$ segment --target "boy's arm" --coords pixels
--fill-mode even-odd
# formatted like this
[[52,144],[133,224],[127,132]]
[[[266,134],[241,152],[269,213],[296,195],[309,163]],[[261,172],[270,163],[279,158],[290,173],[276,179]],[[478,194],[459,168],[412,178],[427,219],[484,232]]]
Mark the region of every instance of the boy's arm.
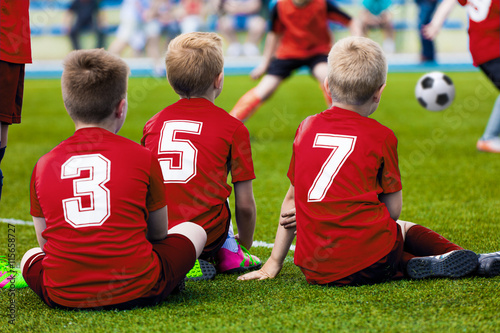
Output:
[[168,234],[168,225],[167,210],[167,206],[164,207],[149,213],[149,217],[147,221],[147,230],[146,239],[151,242],[155,241],[159,241],[165,239]]
[[281,36],[272,31],[269,31],[266,37],[263,53],[262,62],[250,73],[250,77],[255,80],[260,78],[263,74],[264,75],[268,68],[272,58],[274,55],[278,45]]
[[256,222],[256,206],[253,191],[252,180],[234,182],[235,206],[235,215],[238,232],[237,238],[242,246],[249,250],[252,245]]
[[429,40],[432,40],[436,38],[442,26],[454,7],[457,1],[455,0],[443,0],[437,9],[430,23],[422,27],[422,33],[425,38]]
[[294,186],[291,185],[285,197],[281,208],[280,221],[277,231],[274,246],[270,257],[260,270],[248,273],[239,277],[238,280],[251,280],[256,279],[263,280],[269,278],[273,278],[277,276],[281,270],[285,259],[295,236],[295,227],[291,228],[292,227],[284,228],[282,221],[284,219],[289,218],[289,213],[295,210],[294,193]]
[[392,193],[385,194],[383,193],[378,196],[380,201],[385,204],[387,208],[389,211],[391,218],[395,220],[395,221],[398,220],[401,213],[402,207],[402,190]]
[[43,251],[44,244],[48,241],[42,236],[42,232],[46,229],[46,221],[44,217],[38,217],[32,216],[34,224],[37,239],[39,246]]

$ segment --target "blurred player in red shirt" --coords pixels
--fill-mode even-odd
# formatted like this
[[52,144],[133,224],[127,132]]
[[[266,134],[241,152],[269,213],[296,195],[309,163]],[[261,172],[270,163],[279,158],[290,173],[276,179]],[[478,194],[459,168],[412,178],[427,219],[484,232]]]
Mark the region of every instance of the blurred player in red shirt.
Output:
[[[253,193],[252,181],[255,177],[248,131],[242,122],[232,117],[224,110],[214,105],[215,98],[219,96],[223,86],[223,68],[224,62],[221,37],[214,33],[193,32],[181,35],[170,42],[166,55],[167,80],[181,99],[158,113],[146,123],[141,143],[156,155],[161,166],[168,207],[169,224],[173,226],[187,220],[199,224],[206,230],[208,237],[207,244],[200,258],[215,262],[218,273],[232,273],[260,267],[260,260],[245,251],[252,246],[256,220],[256,208]],[[232,188],[227,182],[229,172],[234,187],[235,205],[235,217],[239,235],[233,235],[228,199]],[[190,271],[187,278],[193,277]]]
[[[6,149],[9,125],[21,122],[21,114],[23,98],[25,67],[25,63],[31,63],[31,48],[29,14],[29,0],[2,0],[0,3],[0,111],[0,164],[4,156]],[[0,168],[0,200],[2,195],[3,175]]]
[[[466,8],[469,19],[469,47],[473,60],[474,66],[478,66],[487,76],[496,87],[500,90],[500,0],[458,0],[458,3]],[[500,153],[500,96],[499,94],[493,107],[488,123],[482,136],[478,141],[476,146],[478,150],[487,152]],[[427,25],[423,27],[423,33],[426,38],[432,40],[437,36],[446,19],[457,2],[457,0],[443,0],[439,6],[431,22]]]
[[35,166],[31,181],[31,213],[40,247],[29,250],[24,256],[21,265],[27,285],[50,307],[81,308],[115,308],[122,309],[155,304],[163,300],[177,287],[181,288],[186,274],[192,267],[206,242],[206,232],[195,223],[181,223],[168,230],[167,211],[161,171],[156,159],[149,150],[123,137],[116,135],[124,123],[127,112],[126,92],[129,69],[123,60],[101,49],[71,52],[65,59],[62,80],[62,93],[65,106],[75,124],[76,132],[41,158]]
[[[387,63],[381,47],[372,40],[362,37],[351,37],[337,41],[328,57],[329,70],[325,88],[331,95],[334,105],[325,111],[307,118],[301,123],[296,133],[288,175],[291,185],[282,205],[282,216],[271,256],[261,270],[243,275],[240,280],[263,279],[276,276],[280,271],[296,230],[297,238],[294,262],[301,270],[310,284],[336,286],[373,284],[405,276],[413,278],[438,277],[461,277],[475,271],[478,264],[478,255],[452,243],[431,230],[413,223],[398,220],[402,207],[402,188],[398,164],[397,141],[393,131],[368,117],[377,109],[386,80]],[[479,273],[485,275],[500,275],[500,253],[479,255]]]
[[[319,81],[321,88],[327,72],[327,55],[332,44],[329,21],[333,21],[352,28],[352,33],[359,34],[359,24],[355,24],[349,15],[340,10],[331,0],[277,0],[270,5],[270,21],[271,31],[267,34],[262,61],[250,74],[252,79],[257,79],[266,74],[256,87],[252,89],[242,96],[231,111],[231,115],[243,121],[247,120],[258,108],[262,102],[268,99],[285,79],[302,66],[308,66],[311,73]],[[326,104],[331,105],[330,97],[325,93]]]

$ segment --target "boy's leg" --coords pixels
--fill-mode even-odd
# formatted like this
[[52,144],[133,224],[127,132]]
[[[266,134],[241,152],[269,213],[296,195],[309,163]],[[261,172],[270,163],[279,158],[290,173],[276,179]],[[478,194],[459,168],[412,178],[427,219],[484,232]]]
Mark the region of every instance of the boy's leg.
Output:
[[260,268],[261,262],[259,258],[251,254],[242,246],[238,243],[234,235],[232,224],[230,222],[228,233],[225,241],[221,248],[217,254],[217,271],[220,273],[239,273],[255,269]]
[[43,268],[42,261],[45,256],[45,254],[40,247],[36,247],[29,250],[25,253],[21,261],[21,267],[22,275],[28,286],[31,289],[50,307],[55,307],[58,305],[52,301],[48,296],[46,289],[43,283],[43,274],[44,270]]
[[319,83],[325,99],[325,101],[328,107],[331,107],[332,103],[332,99],[330,95],[330,92],[326,90],[324,83],[327,76],[328,70],[328,65],[326,61],[327,57],[325,57],[325,61],[320,61],[313,65],[312,69],[312,73],[318,81]]
[[[500,131],[500,96],[499,94],[494,105],[487,125],[485,131],[480,139],[477,143],[477,149],[481,151],[500,153],[500,137],[499,139]],[[481,70],[485,73],[495,86],[500,90],[500,58],[496,58],[484,64],[480,65]]]
[[454,278],[461,277],[473,272],[477,268],[478,259],[476,254],[453,243],[437,233],[425,227],[407,222],[401,221],[397,222],[406,230],[404,251],[415,256],[407,261],[408,257],[403,257],[402,267],[406,266],[406,270],[409,276],[418,279],[428,277],[450,277]]
[[231,111],[230,114],[234,117],[241,120],[241,121],[245,121],[253,115],[256,111],[262,102],[269,98],[279,86],[283,78],[275,75],[265,75],[256,87],[250,90],[241,97]]

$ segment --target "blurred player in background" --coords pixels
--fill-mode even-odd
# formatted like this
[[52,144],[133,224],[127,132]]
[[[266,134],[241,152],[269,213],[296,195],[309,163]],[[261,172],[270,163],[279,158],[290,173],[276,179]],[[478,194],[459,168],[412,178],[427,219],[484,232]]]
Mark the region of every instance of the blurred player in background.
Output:
[[368,117],[378,108],[386,84],[387,62],[380,46],[372,40],[362,37],[349,37],[336,42],[328,57],[329,71],[325,86],[332,96],[333,106],[325,111],[307,118],[301,123],[296,133],[288,175],[291,184],[282,204],[280,221],[273,250],[270,257],[261,270],[243,275],[240,280],[274,278],[280,271],[296,232],[297,238],[294,261],[305,276],[308,283],[329,286],[361,285],[379,283],[404,277],[419,279],[429,277],[462,277],[477,271],[478,275],[491,276],[500,274],[500,252],[480,255],[456,245],[428,228],[409,222],[398,220],[402,209],[402,186],[398,162],[397,139],[392,130]]
[[[6,150],[9,126],[14,123],[20,123],[23,98],[25,67],[25,63],[31,63],[31,46],[29,16],[29,0],[2,0],[0,3],[0,166]],[[3,183],[3,174],[0,168],[0,200],[1,196]]]
[[116,134],[123,126],[127,113],[127,81],[129,69],[123,60],[101,49],[73,51],[65,59],[61,82],[64,105],[75,125],[75,133],[39,159],[33,171],[30,188],[31,208],[37,239],[40,247],[29,250],[23,257],[21,265],[23,275],[30,288],[49,306],[76,309],[130,308],[158,304],[176,289],[182,290],[185,276],[201,253],[206,241],[206,232],[195,223],[185,222],[168,229],[167,210],[161,171],[155,156],[142,146]]
[[[465,7],[468,13],[469,21],[469,47],[473,60],[474,66],[478,66],[487,76],[496,87],[500,91],[500,0],[458,0],[458,2]],[[500,153],[500,94],[496,100],[487,125],[482,137],[478,141],[476,146],[479,151],[496,153]],[[448,0],[444,0],[439,6],[431,22],[427,25],[423,27],[424,36],[429,39],[434,39],[438,34],[446,19],[455,5],[457,0]]]
[[[259,44],[266,31],[266,23],[264,18],[260,14],[262,4],[261,0],[215,0],[219,13],[218,24],[218,30],[228,41],[229,45],[226,52],[228,56],[255,56],[260,55]],[[238,36],[238,31],[246,31],[246,40],[242,45],[239,41]]]
[[[271,5],[270,16],[271,31],[267,34],[262,62],[251,72],[250,77],[255,80],[265,75],[257,86],[246,93],[240,98],[230,113],[239,120],[246,121],[257,110],[261,103],[269,98],[279,86],[283,80],[290,76],[292,72],[303,66],[308,66],[311,73],[320,83],[321,88],[327,72],[327,56],[332,44],[332,39],[329,24],[329,20],[351,27],[351,33],[359,35],[359,25],[347,14],[342,11],[330,0],[277,0]],[[327,93],[323,90],[327,104],[331,105],[331,100]]]
[[[214,33],[194,32],[178,36],[170,42],[166,55],[166,66],[167,78],[171,86],[180,97],[179,101],[165,108],[150,119],[145,126],[141,143],[152,151],[158,159],[163,172],[164,186],[167,198],[169,222],[173,226],[183,221],[191,221],[200,225],[207,231],[208,239],[201,258],[205,260],[201,263],[210,269],[207,261],[215,262],[218,273],[239,272],[260,267],[261,261],[247,251],[252,246],[256,220],[256,210],[252,182],[255,177],[248,130],[242,122],[232,117],[224,110],[214,105],[214,101],[222,91],[224,76],[223,72],[224,62],[221,37]],[[228,182],[229,173],[234,188],[235,208],[235,218],[239,234],[234,236],[228,200],[232,189]],[[203,266],[201,272],[195,267],[186,277],[196,279],[198,273],[203,274]]]
[[64,16],[63,20],[72,44],[73,49],[77,50],[81,49],[80,38],[81,33],[86,30],[90,30],[94,32],[96,36],[96,48],[103,48],[105,45],[104,14],[100,9],[101,0],[74,0],[70,5]]
[[362,3],[363,7],[358,16],[363,36],[367,36],[370,29],[380,28],[383,33],[383,40],[382,47],[386,53],[394,53],[396,49],[395,44],[395,31],[392,22],[392,15],[389,9],[392,3],[392,0],[363,0]]
[[418,7],[418,25],[419,33],[421,44],[421,55],[420,59],[422,63],[431,63],[435,62],[435,45],[433,40],[426,37],[422,29],[426,25],[430,22],[437,6],[439,0],[415,0]]

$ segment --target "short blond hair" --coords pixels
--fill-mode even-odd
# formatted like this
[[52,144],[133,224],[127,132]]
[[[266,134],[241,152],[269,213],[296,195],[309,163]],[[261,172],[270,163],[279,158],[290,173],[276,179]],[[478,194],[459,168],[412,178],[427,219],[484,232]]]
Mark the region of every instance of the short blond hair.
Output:
[[121,100],[126,98],[129,69],[128,65],[120,58],[102,49],[92,49],[90,50],[83,50],[73,51],[66,56],[63,64],[64,68],[61,81],[63,100],[66,108],[69,114],[74,121],[80,121],[89,124],[99,123],[110,115]]
[[387,72],[387,63],[386,58],[380,46],[369,38],[352,36],[339,40],[332,48],[328,56],[328,83],[331,95],[332,101],[352,105],[361,105],[368,101],[378,89],[386,82]]
[[180,35],[173,39],[169,44],[165,59],[167,75],[167,79],[177,94],[187,98],[200,96],[204,95],[213,83],[216,77],[223,72],[224,61],[221,37],[215,33],[201,32],[193,32]]

